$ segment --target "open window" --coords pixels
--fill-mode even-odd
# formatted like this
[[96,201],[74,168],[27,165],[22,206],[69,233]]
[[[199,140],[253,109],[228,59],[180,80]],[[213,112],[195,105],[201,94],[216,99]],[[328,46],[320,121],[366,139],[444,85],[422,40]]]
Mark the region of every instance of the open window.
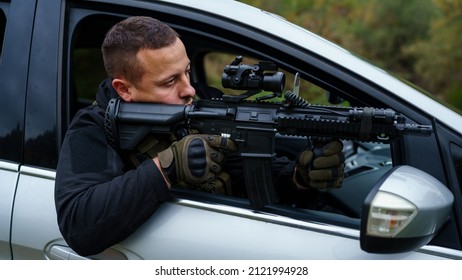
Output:
[[[196,29],[192,29],[187,24],[179,22],[171,24],[179,33],[185,45],[192,64],[191,78],[193,83],[202,83],[208,86],[217,88],[227,94],[236,94],[236,92],[222,87],[221,78],[224,66],[228,64],[238,55],[243,55],[245,64],[253,64],[263,60],[274,61],[286,75],[285,91],[293,90],[295,73],[301,73],[300,94],[308,103],[341,106],[369,106],[380,107],[384,105],[375,98],[359,97],[358,89],[346,81],[339,80],[334,74],[322,70],[322,65],[311,64],[297,65],[298,58],[290,56],[291,52],[277,46],[268,47],[273,43],[264,38],[256,38],[254,42],[238,34],[223,35],[224,33],[204,25],[194,25]],[[346,161],[346,178],[342,188],[321,193],[315,207],[309,208],[299,207],[294,204],[278,205],[267,210],[298,218],[323,220],[358,228],[362,202],[376,181],[393,166],[391,145],[385,144],[344,141],[344,150]],[[94,100],[98,85],[106,76],[102,61],[100,47],[105,34],[109,28],[122,19],[122,17],[105,14],[86,14],[85,10],[75,10],[72,16],[74,25],[69,27],[72,35],[69,47],[70,64],[69,87],[69,121],[77,110],[89,104]],[[248,200],[242,197],[226,197],[218,195],[178,190],[177,195],[187,198],[224,203],[241,207],[248,207]],[[277,139],[276,149],[280,155],[288,157],[292,160],[307,146],[306,138],[281,137]],[[334,214],[334,216],[324,215],[322,213]],[[219,35],[229,37],[222,39]]]

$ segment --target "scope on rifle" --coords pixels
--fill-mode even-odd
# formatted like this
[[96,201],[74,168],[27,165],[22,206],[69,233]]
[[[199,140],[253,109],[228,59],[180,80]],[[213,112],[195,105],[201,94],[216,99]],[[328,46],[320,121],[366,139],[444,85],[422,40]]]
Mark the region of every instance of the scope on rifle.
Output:
[[[278,68],[275,63],[268,61],[262,61],[251,66],[249,65],[241,64],[242,60],[242,56],[237,56],[235,60],[230,64],[225,66],[222,76],[222,84],[224,88],[240,89],[245,90],[258,90],[269,91],[279,93],[283,92],[285,85],[285,76],[283,72],[277,72]],[[272,71],[271,73],[264,71]]]

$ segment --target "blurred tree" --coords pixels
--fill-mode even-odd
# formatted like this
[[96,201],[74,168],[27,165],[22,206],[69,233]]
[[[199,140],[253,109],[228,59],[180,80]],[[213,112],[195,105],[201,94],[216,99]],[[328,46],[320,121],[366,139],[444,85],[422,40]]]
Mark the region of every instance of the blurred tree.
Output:
[[381,67],[396,73],[407,79],[413,79],[413,61],[414,57],[402,51],[404,47],[415,42],[426,38],[429,25],[431,20],[435,15],[435,6],[431,0],[384,1],[380,0],[346,0],[342,1],[328,0],[301,0],[285,1],[271,0],[267,1],[257,0],[241,0],[247,3],[271,11],[276,12],[293,22],[364,57]]
[[441,15],[433,21],[430,27],[428,40],[422,40],[406,48],[407,53],[415,56],[416,60],[414,68],[420,79],[418,83],[432,92],[445,99],[451,104],[462,109],[462,48],[462,37],[459,35],[462,34],[462,1],[433,0],[441,12]]
[[[359,13],[356,13],[352,24],[344,25],[343,32],[353,34],[354,40],[362,43],[362,48],[355,51],[370,59],[380,66],[395,73],[405,78],[415,82],[415,76],[413,72],[414,57],[403,51],[405,47],[418,41],[426,39],[429,25],[431,20],[435,15],[435,9],[432,0],[408,0],[404,2],[400,1],[388,1],[372,0],[363,5]],[[348,43],[345,47],[349,48]]]
[[408,0],[404,1],[396,0],[345,0],[341,1],[329,0],[294,0],[290,1],[270,0],[240,0],[246,3],[280,15],[297,24],[363,57],[377,65],[424,88],[457,107],[462,108],[462,70],[460,66],[462,62],[462,51],[459,47],[462,42],[462,1],[456,0]]

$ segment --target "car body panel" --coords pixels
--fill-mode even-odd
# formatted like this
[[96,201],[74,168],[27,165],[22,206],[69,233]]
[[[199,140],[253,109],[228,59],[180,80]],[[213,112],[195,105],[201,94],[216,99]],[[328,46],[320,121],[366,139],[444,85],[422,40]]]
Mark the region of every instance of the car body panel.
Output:
[[[133,235],[119,245],[137,253],[142,257],[148,259],[261,259],[416,259],[439,258],[431,255],[416,252],[384,255],[380,254],[370,254],[358,249],[358,242],[359,231],[326,225],[295,220],[274,215],[220,205],[213,205],[184,200],[166,204],[146,223]],[[150,240],[151,247],[147,247],[139,240]],[[181,219],[171,219],[176,216],[181,216]],[[206,219],[196,218],[205,216],[209,217]]]
[[54,240],[61,237],[57,223],[56,212],[54,202],[54,182],[55,172],[43,169],[39,169],[26,166],[22,166],[20,172],[13,214],[12,216],[11,241],[12,252],[15,259],[43,259],[45,255],[44,249],[50,240]]

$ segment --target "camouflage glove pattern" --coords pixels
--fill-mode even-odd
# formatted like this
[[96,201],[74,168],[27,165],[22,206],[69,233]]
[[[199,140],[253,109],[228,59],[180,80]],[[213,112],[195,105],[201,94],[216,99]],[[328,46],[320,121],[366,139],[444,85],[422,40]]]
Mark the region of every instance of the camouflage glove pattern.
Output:
[[158,153],[158,158],[160,162],[162,170],[172,185],[187,185],[191,184],[195,185],[214,182],[221,171],[221,164],[224,158],[222,151],[226,150],[233,151],[237,150],[235,143],[228,139],[220,136],[200,134],[186,135],[181,141],[175,141],[170,147],[163,151]]
[[343,182],[344,174],[344,156],[342,152],[343,148],[342,142],[338,140],[334,140],[318,147],[320,143],[315,143],[313,149],[303,151],[298,158],[293,176],[293,180],[297,187],[303,189],[312,188],[310,189],[325,190],[339,188]]

